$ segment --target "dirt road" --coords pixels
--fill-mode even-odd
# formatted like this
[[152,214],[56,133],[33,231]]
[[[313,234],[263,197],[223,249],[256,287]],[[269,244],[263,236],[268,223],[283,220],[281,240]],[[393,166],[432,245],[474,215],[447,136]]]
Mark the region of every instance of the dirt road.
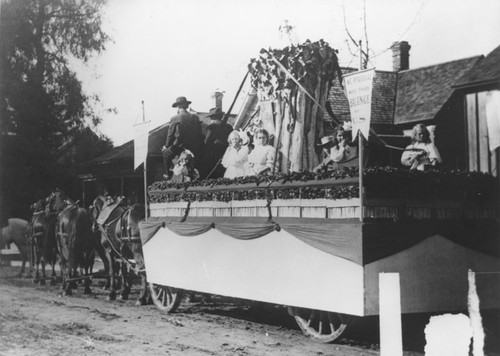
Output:
[[[373,341],[344,339],[338,344],[318,344],[304,336],[298,329],[284,308],[267,304],[260,308],[250,307],[247,302],[213,296],[209,301],[184,301],[175,314],[164,314],[153,305],[139,307],[134,304],[138,291],[134,288],[131,300],[106,302],[106,293],[99,288],[99,281],[94,279],[92,296],[83,295],[81,286],[71,297],[62,297],[60,286],[36,286],[28,279],[15,278],[19,267],[0,267],[0,355],[214,355],[344,355],[348,356],[379,355],[379,348]],[[404,356],[415,356],[423,353],[407,351]]]

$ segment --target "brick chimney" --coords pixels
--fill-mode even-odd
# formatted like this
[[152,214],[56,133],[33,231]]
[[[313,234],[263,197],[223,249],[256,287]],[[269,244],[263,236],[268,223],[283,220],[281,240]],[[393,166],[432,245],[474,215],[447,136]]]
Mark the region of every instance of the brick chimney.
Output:
[[405,40],[400,42],[394,42],[391,47],[393,54],[393,71],[396,72],[409,69],[409,51],[411,47]]
[[222,102],[224,94],[223,90],[217,89],[214,92],[213,96],[215,103],[215,107],[222,109]]

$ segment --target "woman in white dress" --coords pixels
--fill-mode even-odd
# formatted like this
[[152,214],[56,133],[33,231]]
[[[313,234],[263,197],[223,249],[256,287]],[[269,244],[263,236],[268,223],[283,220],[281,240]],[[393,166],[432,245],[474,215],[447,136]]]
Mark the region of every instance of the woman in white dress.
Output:
[[255,175],[272,174],[274,165],[275,157],[275,149],[269,144],[269,133],[264,129],[257,129],[254,134],[254,142],[255,148],[251,152],[248,157],[247,170],[247,175]]
[[226,178],[234,178],[244,176],[246,175],[246,165],[248,158],[249,151],[248,146],[242,144],[242,139],[238,131],[232,131],[228,137],[228,141],[229,145],[225,152],[221,163],[226,169],[224,176]]
[[421,124],[418,124],[413,127],[412,136],[412,144],[408,145],[403,153],[401,159],[401,163],[406,166],[409,166],[411,170],[418,170],[423,171],[426,166],[434,166],[437,164],[442,162],[441,157],[436,146],[432,142],[430,138],[430,134],[425,125]]

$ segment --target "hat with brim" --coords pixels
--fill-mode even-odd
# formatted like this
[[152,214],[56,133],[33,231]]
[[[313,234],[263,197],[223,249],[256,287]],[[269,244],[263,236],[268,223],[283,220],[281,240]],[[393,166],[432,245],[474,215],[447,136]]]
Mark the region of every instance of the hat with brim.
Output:
[[191,101],[189,101],[185,98],[187,97],[180,96],[182,97],[178,97],[174,103],[173,102],[172,107],[177,107],[182,104],[187,104],[187,105],[191,104]]
[[206,116],[213,119],[222,119],[224,113],[221,108],[217,107],[215,108],[210,109],[209,114]]
[[321,138],[321,143],[317,144],[319,146],[323,146],[333,141],[334,141],[334,137],[332,136],[326,136]]

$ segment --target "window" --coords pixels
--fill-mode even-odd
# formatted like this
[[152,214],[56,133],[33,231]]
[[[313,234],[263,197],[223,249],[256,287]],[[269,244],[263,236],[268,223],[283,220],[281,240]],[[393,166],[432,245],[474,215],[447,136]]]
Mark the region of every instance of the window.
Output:
[[[498,177],[499,153],[499,147],[490,152],[490,141],[489,132],[494,128],[488,127],[487,112],[487,104],[492,101],[494,96],[496,99],[500,91],[485,91],[466,95],[467,144],[468,144],[468,170],[473,171],[488,172]],[[493,131],[491,135],[496,135]]]

